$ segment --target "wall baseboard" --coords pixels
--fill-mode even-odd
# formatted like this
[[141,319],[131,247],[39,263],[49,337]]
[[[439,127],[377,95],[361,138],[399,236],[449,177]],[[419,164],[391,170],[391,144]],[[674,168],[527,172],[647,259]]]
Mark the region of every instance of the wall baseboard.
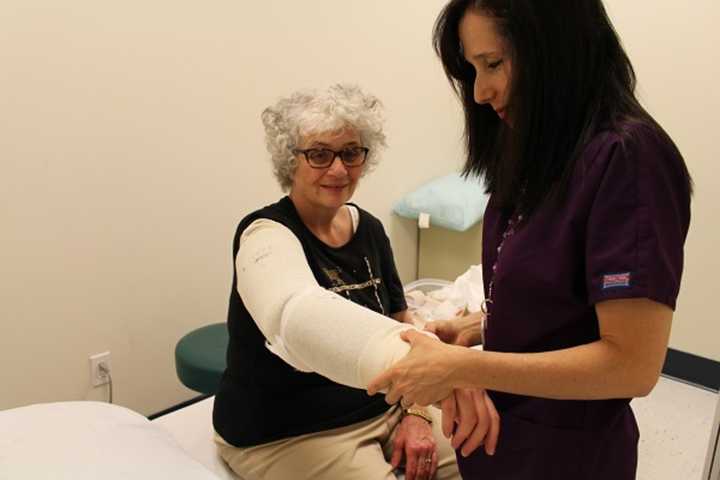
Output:
[[707,389],[716,391],[720,390],[720,362],[670,348],[669,347],[663,369],[663,375],[675,378]]
[[211,396],[212,395],[205,394],[190,399],[161,411],[147,416],[148,420],[153,420],[162,416],[173,412],[182,408],[186,407],[203,400]]

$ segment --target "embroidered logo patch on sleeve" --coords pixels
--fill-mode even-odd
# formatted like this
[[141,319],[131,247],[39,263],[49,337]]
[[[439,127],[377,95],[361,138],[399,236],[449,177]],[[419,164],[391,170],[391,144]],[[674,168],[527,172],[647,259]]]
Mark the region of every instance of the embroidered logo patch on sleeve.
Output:
[[622,273],[607,274],[603,276],[603,290],[611,288],[626,287],[630,287],[631,273],[629,272]]

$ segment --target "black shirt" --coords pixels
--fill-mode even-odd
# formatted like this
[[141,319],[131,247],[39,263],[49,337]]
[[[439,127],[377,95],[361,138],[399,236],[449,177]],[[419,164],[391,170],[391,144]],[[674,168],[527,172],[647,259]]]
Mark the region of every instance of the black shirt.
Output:
[[[265,347],[265,338],[245,307],[237,291],[237,272],[235,268],[228,315],[229,342],[226,368],[215,401],[213,416],[214,428],[226,442],[239,447],[253,446],[293,436],[345,426],[377,416],[389,408],[382,395],[368,396],[365,391],[338,384],[318,374],[297,371]],[[233,266],[239,249],[239,240],[244,230],[256,219],[265,218],[281,223],[295,234],[301,244],[309,265],[318,283],[358,304],[388,316],[406,309],[403,288],[397,272],[388,238],[379,220],[359,207],[358,227],[350,242],[338,248],[329,246],[318,239],[302,222],[291,200],[285,197],[279,201],[245,217],[238,226],[233,243]],[[268,279],[268,288],[272,288],[272,279]]]

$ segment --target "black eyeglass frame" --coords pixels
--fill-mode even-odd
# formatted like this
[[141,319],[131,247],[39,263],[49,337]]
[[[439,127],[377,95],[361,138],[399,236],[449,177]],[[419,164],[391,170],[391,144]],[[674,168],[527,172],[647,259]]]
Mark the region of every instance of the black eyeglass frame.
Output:
[[[336,158],[340,158],[340,160],[346,168],[354,168],[359,167],[365,164],[370,149],[366,147],[349,147],[338,151],[326,148],[296,149],[292,151],[294,155],[302,154],[310,167],[318,169],[325,169],[330,167]],[[330,161],[325,165],[315,165],[309,160],[308,153],[314,151],[324,151],[331,152],[333,155]],[[344,160],[342,154],[347,151],[351,151],[352,150],[359,150],[363,152],[362,161],[358,164],[349,163]]]

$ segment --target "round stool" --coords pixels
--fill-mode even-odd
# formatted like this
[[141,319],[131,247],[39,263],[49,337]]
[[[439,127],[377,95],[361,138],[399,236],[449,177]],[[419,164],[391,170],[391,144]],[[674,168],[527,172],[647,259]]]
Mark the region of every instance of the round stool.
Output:
[[205,326],[192,331],[181,338],[175,349],[175,364],[178,377],[185,386],[196,391],[207,394],[215,394],[219,388],[220,380],[226,366],[226,354],[228,342],[228,333],[226,324],[222,322]]

